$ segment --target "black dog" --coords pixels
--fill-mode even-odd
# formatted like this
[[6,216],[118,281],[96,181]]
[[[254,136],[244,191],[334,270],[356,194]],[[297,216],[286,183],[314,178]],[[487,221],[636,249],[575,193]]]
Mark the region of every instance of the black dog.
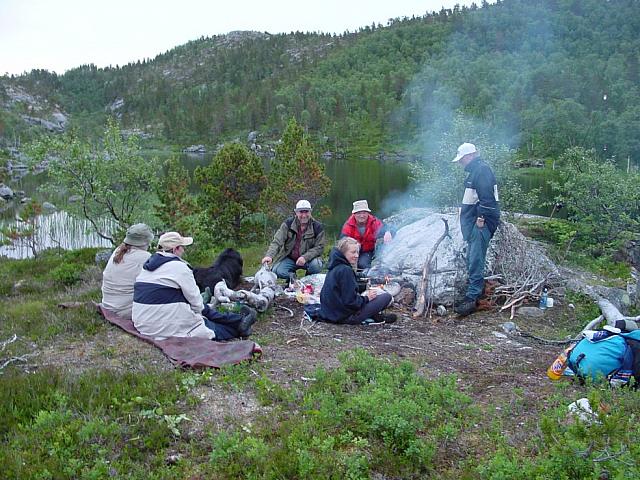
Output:
[[210,288],[211,292],[213,292],[215,285],[220,281],[224,279],[229,288],[234,289],[239,285],[243,269],[243,260],[239,252],[231,248],[227,248],[216,258],[211,267],[197,267],[193,269],[193,274],[200,291],[204,291],[206,287]]

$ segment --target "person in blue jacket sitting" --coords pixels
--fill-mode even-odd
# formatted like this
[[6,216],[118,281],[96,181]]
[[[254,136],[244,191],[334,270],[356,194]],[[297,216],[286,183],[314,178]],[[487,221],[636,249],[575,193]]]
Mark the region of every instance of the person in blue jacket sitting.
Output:
[[378,293],[374,290],[368,290],[367,295],[363,296],[358,293],[358,287],[354,270],[357,266],[360,244],[354,239],[350,237],[345,237],[340,239],[331,251],[327,274],[320,295],[320,319],[329,323],[355,324],[370,323],[370,321],[392,323],[398,318],[395,314],[386,314],[380,313],[392,302],[392,297],[388,292]]

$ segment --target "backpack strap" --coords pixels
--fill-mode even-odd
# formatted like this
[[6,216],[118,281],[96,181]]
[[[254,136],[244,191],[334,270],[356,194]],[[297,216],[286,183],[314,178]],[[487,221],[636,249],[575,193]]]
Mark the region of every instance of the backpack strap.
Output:
[[636,389],[640,384],[640,330],[633,330],[632,332],[624,333],[620,334],[624,337],[631,352],[632,359],[631,360],[631,368],[632,374],[635,379],[636,383]]
[[285,223],[289,229],[290,229],[293,223],[294,219],[294,217],[290,217],[285,220]]
[[627,343],[632,353],[633,358],[631,366],[632,373],[635,379],[636,383],[636,389],[640,382],[640,340],[636,340],[632,338],[627,338]]
[[314,229],[314,238],[316,238],[319,234],[323,232],[323,227],[321,223],[315,220],[312,220],[312,224]]

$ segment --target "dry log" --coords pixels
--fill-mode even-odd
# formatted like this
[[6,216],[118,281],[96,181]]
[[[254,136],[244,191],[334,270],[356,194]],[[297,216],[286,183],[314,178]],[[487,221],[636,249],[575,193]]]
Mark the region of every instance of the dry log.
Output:
[[17,336],[16,334],[12,334],[14,335],[10,338],[4,341],[0,342],[0,351],[3,351],[6,347],[8,345],[16,341],[18,337]]
[[35,352],[34,353],[30,353],[10,358],[3,362],[0,366],[0,370],[4,369],[7,366],[12,363],[17,362],[26,362],[28,358],[38,355],[38,354],[39,353]]
[[601,298],[597,303],[608,325],[620,328],[623,330],[632,330],[638,328],[638,323],[640,319],[640,316],[633,317],[625,316],[608,300]]
[[429,266],[437,249],[442,241],[447,237],[450,237],[448,222],[446,218],[441,218],[444,223],[445,230],[441,236],[434,245],[423,267],[421,279],[418,288],[418,295],[415,310],[413,317],[416,318],[422,315],[425,311],[426,299],[426,293],[428,281],[429,270]]
[[592,330],[596,327],[603,321],[605,316],[601,315],[596,318],[588,323],[584,328],[577,338],[581,337],[583,332],[587,330]]
[[605,299],[600,299],[597,303],[604,317],[607,321],[607,324],[610,325],[615,326],[616,321],[625,319],[625,317],[609,300]]

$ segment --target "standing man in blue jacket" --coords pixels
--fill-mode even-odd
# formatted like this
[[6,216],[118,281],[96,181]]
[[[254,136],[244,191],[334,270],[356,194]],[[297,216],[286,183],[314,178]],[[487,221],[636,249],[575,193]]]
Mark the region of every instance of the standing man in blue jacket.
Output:
[[468,288],[464,300],[454,308],[457,313],[462,316],[466,316],[474,312],[477,306],[477,301],[484,291],[484,274],[486,254],[489,242],[496,230],[500,220],[500,215],[498,191],[495,176],[491,169],[480,157],[475,145],[468,143],[464,143],[457,149],[457,155],[453,160],[461,165],[468,174],[464,183],[465,189],[460,214],[461,231],[464,239],[468,243],[467,250]]

